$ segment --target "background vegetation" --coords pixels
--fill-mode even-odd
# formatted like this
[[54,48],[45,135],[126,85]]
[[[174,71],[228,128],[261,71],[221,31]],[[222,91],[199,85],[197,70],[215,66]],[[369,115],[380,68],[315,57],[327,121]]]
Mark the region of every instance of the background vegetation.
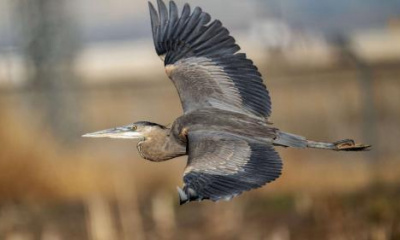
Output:
[[[400,128],[400,64],[398,15],[384,8],[381,23],[377,14],[370,18],[363,15],[363,19],[377,19],[373,24],[329,27],[329,32],[318,32],[319,27],[313,24],[312,31],[292,25],[290,15],[281,14],[291,9],[289,4],[278,7],[274,1],[264,5],[252,0],[260,9],[273,9],[266,11],[258,10],[257,20],[265,23],[262,28],[250,23],[237,24],[238,17],[218,17],[228,26],[233,26],[232,33],[262,72],[273,101],[273,114],[271,120],[279,128],[315,139],[333,141],[349,137],[373,145],[372,151],[356,153],[277,148],[284,162],[283,175],[276,181],[263,188],[243,194],[229,202],[195,202],[179,207],[175,186],[182,186],[182,173],[186,163],[185,157],[162,163],[151,163],[140,158],[133,141],[101,139],[81,139],[81,134],[141,120],[147,120],[167,125],[182,113],[176,90],[164,74],[161,63],[153,51],[145,3],[120,1],[113,7],[102,2],[93,7],[93,12],[107,13],[82,19],[74,17],[77,11],[82,15],[90,1],[68,3],[64,1],[3,1],[2,5],[8,10],[8,24],[0,25],[4,34],[0,42],[0,239],[43,239],[47,240],[72,239],[271,239],[278,240],[303,239],[400,239],[400,157],[399,150]],[[120,36],[111,30],[119,18],[131,14],[130,10],[122,11],[124,5],[128,9],[136,4],[134,25],[140,37]],[[203,10],[223,11],[205,0]],[[341,6],[341,2],[330,15],[340,18]],[[306,14],[313,13],[326,10],[321,6]],[[300,9],[313,9],[309,3]],[[96,25],[96,18],[107,18]],[[231,11],[240,4],[236,3],[229,7]],[[271,34],[279,40],[268,38]]]

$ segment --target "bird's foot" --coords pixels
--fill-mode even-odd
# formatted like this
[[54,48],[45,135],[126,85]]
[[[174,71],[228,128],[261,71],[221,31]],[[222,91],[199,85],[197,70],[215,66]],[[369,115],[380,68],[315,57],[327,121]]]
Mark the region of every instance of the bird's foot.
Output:
[[359,151],[370,150],[368,149],[372,146],[371,145],[357,144],[354,140],[350,139],[343,139],[345,140],[340,140],[333,143],[336,148],[335,150],[340,151]]
[[179,194],[180,205],[182,205],[188,202],[196,200],[200,201],[204,198],[199,197],[195,190],[191,188],[185,187],[182,189],[178,187],[177,186],[178,196]]

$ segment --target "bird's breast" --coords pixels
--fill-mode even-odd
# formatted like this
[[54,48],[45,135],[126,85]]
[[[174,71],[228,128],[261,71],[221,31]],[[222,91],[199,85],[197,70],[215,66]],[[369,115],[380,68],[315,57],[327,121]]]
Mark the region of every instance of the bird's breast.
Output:
[[176,157],[181,156],[186,154],[186,144],[181,143],[175,139],[166,135],[165,137],[157,139],[147,139],[144,141],[138,143],[137,146],[138,151],[142,158],[151,161],[155,162],[159,162],[169,160]]

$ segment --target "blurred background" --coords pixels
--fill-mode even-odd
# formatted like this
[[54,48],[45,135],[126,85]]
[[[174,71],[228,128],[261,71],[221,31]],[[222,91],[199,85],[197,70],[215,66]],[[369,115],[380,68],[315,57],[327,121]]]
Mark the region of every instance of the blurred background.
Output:
[[[259,68],[270,91],[273,103],[272,121],[279,128],[317,140],[333,141],[349,137],[374,146],[367,152],[331,152],[315,150],[278,149],[284,163],[283,174],[280,179],[263,188],[246,193],[229,202],[195,202],[179,207],[175,186],[181,186],[186,157],[157,164],[140,159],[133,141],[102,139],[81,139],[81,134],[143,120],[147,120],[167,125],[182,113],[177,94],[153,48],[147,2],[136,0],[0,0],[0,240],[36,240],[91,239],[95,240],[132,239],[268,239],[279,240],[302,239],[400,239],[400,17],[400,0],[356,0],[251,0],[243,1],[221,0],[188,0],[192,7],[199,5],[215,18],[220,19]],[[176,0],[181,9],[186,0]]]

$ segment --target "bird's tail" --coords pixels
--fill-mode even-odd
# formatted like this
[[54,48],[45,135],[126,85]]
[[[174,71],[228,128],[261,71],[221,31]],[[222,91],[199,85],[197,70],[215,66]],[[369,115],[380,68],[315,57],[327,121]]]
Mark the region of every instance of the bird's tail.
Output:
[[308,140],[305,137],[285,132],[279,131],[275,140],[274,138],[273,144],[277,146],[289,147],[300,148],[312,148],[332,150],[339,151],[362,151],[367,150],[372,146],[368,145],[360,144],[355,143],[355,141],[350,139],[346,139],[338,141],[331,143],[324,142],[320,142]]

